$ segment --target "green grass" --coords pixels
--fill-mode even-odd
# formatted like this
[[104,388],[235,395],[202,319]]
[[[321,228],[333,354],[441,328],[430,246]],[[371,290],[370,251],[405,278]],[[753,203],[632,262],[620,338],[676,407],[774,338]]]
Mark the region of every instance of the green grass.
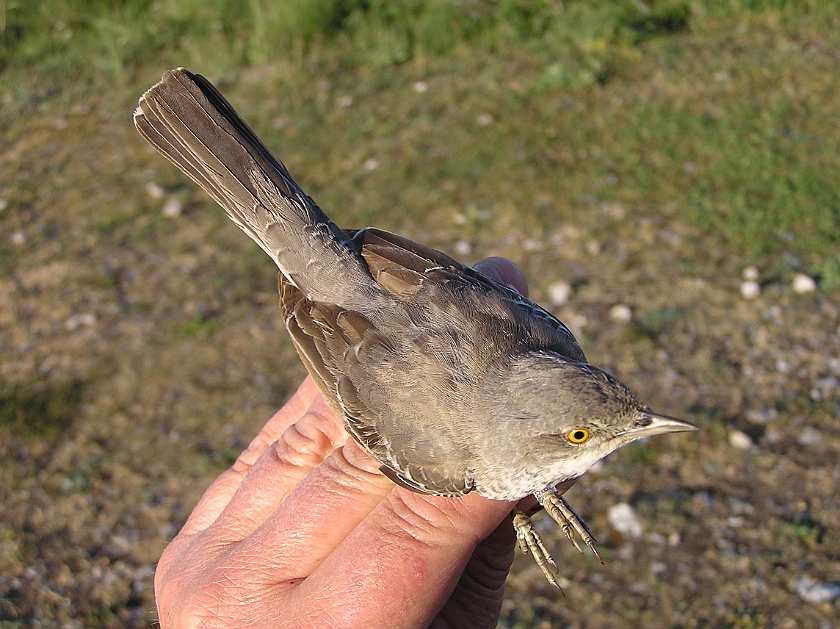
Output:
[[[653,533],[681,532],[681,546],[636,545],[634,562],[606,545],[607,566],[594,572],[563,545],[564,575],[573,581],[561,620],[544,587],[522,572],[509,584],[514,607],[500,626],[530,626],[535,623],[607,624],[735,625],[759,598],[771,617],[817,627],[832,611],[799,604],[787,585],[802,565],[822,566],[835,552],[837,538],[785,512],[770,513],[765,536],[746,537],[751,571],[772,589],[745,597],[737,586],[743,573],[715,543],[722,513],[683,501],[723,474],[725,488],[795,507],[797,486],[810,488],[815,522],[830,520],[832,433],[836,399],[811,399],[812,380],[827,375],[840,279],[838,196],[840,95],[838,2],[777,0],[435,0],[386,3],[373,0],[0,0],[0,366],[0,441],[8,538],[2,569],[28,587],[0,597],[1,626],[30,626],[39,618],[106,626],[146,626],[154,589],[133,587],[215,474],[231,463],[305,373],[276,314],[276,269],[203,192],[147,147],[130,125],[137,97],[169,68],[184,64],[214,81],[303,186],[342,227],[382,226],[471,260],[490,254],[508,255],[523,266],[536,299],[544,303],[549,283],[561,278],[574,285],[573,298],[557,314],[582,326],[581,342],[592,361],[626,378],[647,404],[701,425],[697,435],[627,446],[585,490],[599,538],[609,503],[631,498]],[[647,567],[662,549],[673,567],[685,563],[699,586],[653,577]],[[742,301],[737,285],[747,263],[759,267],[762,296]],[[743,422],[744,411],[773,407],[780,417],[761,434]],[[815,295],[794,295],[789,285],[795,271],[811,272],[820,284]],[[140,534],[128,555],[112,558],[107,537]],[[733,427],[749,431],[757,446],[738,454],[727,443]],[[798,445],[797,417],[824,437],[815,447]],[[633,322],[621,326],[606,314],[618,302],[632,307]],[[594,600],[584,583],[602,573],[609,598]],[[170,194],[183,203],[182,216],[167,219],[161,209]],[[94,326],[67,326],[70,316],[94,314]],[[25,578],[29,566],[45,566],[44,577]],[[455,253],[461,239],[473,247],[469,254]],[[790,373],[777,373],[780,358],[789,363]],[[649,595],[629,586],[649,583]],[[120,575],[110,587],[101,574]]]
[[30,383],[26,386],[0,383],[0,429],[7,430],[13,435],[23,438],[46,438],[58,436],[69,428],[81,402],[84,386],[82,382],[72,381],[52,384],[42,382]]
[[[508,194],[511,204],[533,206],[540,192],[566,201],[532,213],[543,229],[601,202],[641,203],[654,215],[673,207],[682,219],[719,236],[733,252],[777,270],[786,266],[812,273],[830,290],[840,285],[840,193],[836,183],[840,138],[836,130],[838,85],[833,58],[818,53],[839,45],[840,7],[829,0],[617,0],[473,0],[412,0],[401,4],[379,0],[290,0],[285,2],[214,0],[43,0],[39,2],[8,0],[0,6],[4,23],[0,45],[0,95],[5,103],[0,128],[13,126],[19,117],[105,87],[135,94],[166,67],[186,64],[225,86],[245,67],[269,63],[278,68],[259,101],[242,108],[260,130],[274,125],[261,117],[282,115],[287,122],[276,134],[276,146],[320,153],[331,181],[314,181],[324,187],[327,205],[344,211],[355,225],[377,222],[396,207],[419,213],[427,212],[429,186],[454,181],[457,189],[434,200],[460,207],[472,232],[495,228],[506,211],[499,199]],[[364,144],[365,152],[388,156],[388,165],[374,172],[350,174],[338,167]],[[399,138],[407,127],[424,127],[423,148],[433,161],[406,152],[406,145],[417,151],[416,138]],[[423,77],[443,79],[446,84],[423,96],[411,93],[411,84]],[[348,191],[334,184],[340,178],[369,197],[348,209]],[[525,189],[512,191],[491,185],[510,176],[522,179]],[[481,111],[494,115],[494,125],[479,130],[474,121]],[[106,232],[121,223],[120,217],[102,216],[99,228]],[[354,106],[338,113],[334,103],[339,96],[351,96]],[[795,53],[811,46],[811,56]],[[668,85],[654,87],[657,76]]]
[[185,338],[198,337],[205,338],[212,335],[220,326],[220,321],[217,315],[210,313],[206,313],[196,309],[187,321],[182,323],[177,326],[177,335],[181,338]]

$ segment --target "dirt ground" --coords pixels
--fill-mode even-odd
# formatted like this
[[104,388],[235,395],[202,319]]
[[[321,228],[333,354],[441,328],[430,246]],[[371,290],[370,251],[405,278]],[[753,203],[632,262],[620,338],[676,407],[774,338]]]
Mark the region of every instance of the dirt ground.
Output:
[[[95,95],[69,106],[48,106],[5,135],[0,148],[0,502],[0,627],[145,627],[154,624],[152,576],[156,560],[212,479],[229,465],[305,374],[277,316],[274,266],[212,204],[147,148],[130,125],[130,100]],[[758,268],[760,295],[747,300],[741,292],[747,261],[669,209],[655,212],[636,202],[604,202],[540,229],[523,215],[558,204],[556,197],[538,196],[521,214],[499,212],[487,229],[470,229],[473,213],[443,205],[421,218],[386,218],[379,226],[399,230],[471,263],[487,255],[505,255],[521,265],[531,283],[533,296],[573,328],[590,360],[626,381],[651,408],[698,423],[702,430],[628,446],[585,476],[566,496],[593,529],[606,564],[576,553],[553,525],[541,527],[558,561],[566,598],[551,590],[530,558],[517,557],[509,582],[500,627],[840,627],[840,303],[838,290],[794,291],[794,273]],[[284,152],[293,174],[316,166]],[[558,282],[569,283],[569,301],[560,303]]]

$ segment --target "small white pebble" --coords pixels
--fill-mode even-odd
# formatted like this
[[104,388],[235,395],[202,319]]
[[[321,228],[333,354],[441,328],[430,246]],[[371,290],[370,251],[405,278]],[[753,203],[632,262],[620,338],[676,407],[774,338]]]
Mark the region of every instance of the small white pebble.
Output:
[[773,444],[778,443],[782,441],[782,436],[780,432],[776,429],[770,428],[764,434],[764,441],[769,444]]
[[585,249],[588,254],[592,255],[596,255],[601,252],[601,247],[598,242],[593,240],[589,242],[585,245]]
[[561,306],[567,303],[571,295],[572,289],[571,285],[562,281],[552,283],[549,287],[549,297],[550,303],[554,306]]
[[672,532],[668,537],[667,542],[669,546],[674,547],[678,546],[681,542],[681,536],[679,532]]
[[493,123],[494,119],[492,115],[488,113],[484,113],[479,115],[475,122],[480,126],[487,126]]
[[742,278],[746,281],[757,281],[759,278],[759,273],[758,269],[754,266],[748,266],[743,270],[742,274]]
[[729,516],[727,519],[727,525],[731,528],[739,528],[743,526],[746,521],[744,517],[740,516]]
[[783,359],[778,359],[775,366],[778,373],[784,374],[789,374],[792,370],[792,365],[787,360]]
[[7,209],[9,205],[9,203],[8,199],[4,198],[0,199],[0,212],[1,212]]
[[627,538],[634,539],[641,537],[642,533],[642,525],[633,507],[626,503],[619,503],[611,507],[608,511],[608,521],[613,528]]
[[413,88],[415,92],[420,93],[425,93],[428,89],[428,84],[422,81],[418,81],[414,83]]
[[828,582],[817,582],[806,575],[804,575],[794,581],[790,582],[789,586],[800,598],[809,603],[815,604],[830,603],[840,598],[840,585]]
[[96,322],[96,316],[92,313],[85,313],[72,316],[65,321],[64,326],[69,332],[81,326],[93,326]]
[[818,445],[821,441],[821,435],[816,429],[810,426],[805,426],[802,430],[797,440],[800,445],[807,446],[813,446]]
[[768,308],[763,314],[764,317],[773,321],[776,323],[779,323],[781,318],[781,309],[778,305]]
[[618,220],[623,219],[626,214],[626,209],[623,204],[616,202],[605,202],[600,205],[601,212],[613,219]]
[[379,167],[379,162],[373,158],[368,158],[363,164],[363,168],[367,171],[373,171]]
[[162,213],[164,217],[172,219],[180,217],[183,211],[183,205],[176,197],[169,197],[165,202],[162,209]]
[[812,292],[816,290],[816,282],[809,276],[800,273],[795,276],[792,285],[794,291],[798,294],[803,294]]
[[840,387],[840,381],[837,377],[833,376],[828,376],[830,377],[821,378],[817,380],[814,384],[816,388],[826,392],[832,391]]
[[750,448],[753,444],[751,438],[743,432],[738,430],[733,430],[729,436],[729,442],[732,447],[745,450]]
[[611,320],[625,323],[632,320],[632,311],[630,307],[624,304],[617,304],[610,309],[608,314]]
[[658,575],[663,573],[667,571],[667,566],[664,562],[655,561],[650,564],[649,568],[652,573]]
[[469,255],[472,251],[472,246],[469,241],[465,240],[460,240],[454,244],[454,248],[455,252],[459,255]]
[[155,182],[148,182],[145,187],[147,193],[149,197],[155,200],[159,200],[163,199],[166,193],[164,188]]
[[664,536],[656,532],[652,532],[645,536],[646,541],[650,543],[657,544],[661,545],[665,543],[666,540]]
[[354,100],[352,96],[348,95],[344,95],[336,99],[336,106],[343,108],[348,107],[353,104]]
[[758,297],[761,291],[760,285],[755,281],[746,281],[741,284],[740,289],[741,294],[743,298],[749,300]]
[[20,245],[24,244],[26,240],[25,233],[21,230],[16,230],[11,234],[10,239],[11,244],[16,245]]
[[523,241],[522,246],[525,251],[530,252],[537,251],[543,248],[543,244],[539,239],[528,238]]
[[734,515],[753,515],[755,512],[755,508],[750,502],[733,497],[730,497],[728,501],[730,509]]
[[750,423],[757,424],[764,424],[778,417],[778,411],[770,407],[760,409],[752,409],[746,412],[745,416]]

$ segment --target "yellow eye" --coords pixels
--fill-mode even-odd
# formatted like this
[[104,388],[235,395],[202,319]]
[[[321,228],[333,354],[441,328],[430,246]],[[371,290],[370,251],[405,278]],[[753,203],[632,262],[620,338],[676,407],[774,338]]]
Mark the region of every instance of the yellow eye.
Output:
[[567,435],[567,439],[572,443],[577,445],[582,444],[588,440],[590,436],[589,430],[582,428],[578,428],[570,431]]

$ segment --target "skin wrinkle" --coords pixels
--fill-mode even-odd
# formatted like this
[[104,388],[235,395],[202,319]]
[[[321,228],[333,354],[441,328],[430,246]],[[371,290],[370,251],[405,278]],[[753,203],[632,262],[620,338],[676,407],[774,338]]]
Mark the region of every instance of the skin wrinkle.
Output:
[[[421,626],[418,618],[409,617],[410,610],[414,610],[413,599],[419,597],[417,593],[430,586],[426,580],[430,577],[436,581],[438,576],[424,568],[427,564],[422,555],[407,554],[392,547],[396,544],[381,544],[377,557],[383,561],[368,562],[353,573],[353,580],[339,579],[347,585],[342,593],[328,586],[310,591],[317,592],[322,610],[330,620],[326,623],[313,614],[313,626],[319,627],[328,626],[332,628],[405,627]],[[385,583],[391,596],[380,597]],[[398,555],[398,569],[394,570],[392,563]],[[308,607],[301,612],[309,614]],[[378,603],[368,598],[378,599]]]
[[[348,440],[344,447],[336,450],[336,458],[340,458],[350,469],[358,470],[365,473],[366,477],[370,475],[382,478],[383,477],[379,470],[379,464],[363,450],[361,446],[354,440]],[[341,466],[338,471],[342,471],[345,469]],[[389,486],[391,485],[389,480]]]
[[[223,573],[198,595],[191,597],[184,603],[179,615],[179,622],[173,625],[180,628],[189,626],[198,627],[218,627],[229,620],[229,615],[224,610],[229,609],[229,602],[226,598],[237,603],[236,597],[225,597],[224,594],[230,590],[225,587],[224,581],[230,580],[227,574]],[[185,625],[182,619],[188,619],[191,624]]]
[[309,431],[324,435],[329,441],[333,449],[340,447],[347,441],[347,434],[341,421],[334,415],[325,402],[322,400],[311,405],[301,419],[293,424],[305,437],[315,438]]
[[[289,572],[294,577],[304,576],[319,566],[325,558],[317,549],[307,549],[315,538],[326,552],[342,543],[352,528],[367,516],[393,487],[389,481],[375,471],[371,472],[345,462],[341,449],[337,450],[321,465],[316,468],[301,482],[285,504],[251,535],[239,552],[244,552],[259,564],[281,572]],[[328,524],[338,509],[341,514],[341,526],[329,528]],[[314,505],[310,496],[319,496]]]
[[[381,504],[335,553],[321,570],[301,585],[303,600],[316,593],[324,594],[322,588],[336,581],[346,583],[350,591],[330,592],[329,596],[355,600],[361,607],[358,612],[365,612],[365,603],[354,593],[357,589],[361,598],[365,594],[379,600],[378,605],[369,606],[362,621],[356,624],[352,622],[340,623],[340,626],[395,626],[394,614],[404,614],[403,610],[423,607],[425,603],[412,607],[412,598],[420,592],[423,600],[439,600],[437,605],[411,620],[401,616],[399,626],[412,627],[429,622],[430,617],[447,597],[473,550],[472,546],[457,539],[451,544],[443,542],[451,551],[442,553],[440,540],[435,544],[424,541],[421,545],[410,535],[396,533],[387,524],[389,507]],[[387,591],[393,595],[381,597],[383,584],[387,584]],[[395,492],[406,494],[405,490],[396,489]],[[374,539],[377,545],[370,546]]]
[[[315,613],[310,626],[316,627],[320,625],[334,628],[341,627],[348,627],[353,625],[347,625],[346,621],[354,616],[346,610],[341,611],[340,607],[347,607],[347,605],[339,606],[334,605],[335,597],[321,596],[317,596],[315,600],[319,603],[320,611],[326,618],[320,618],[317,612]],[[327,601],[334,602],[330,606],[323,604]]]
[[[315,413],[313,402],[319,394],[317,387],[311,378],[306,378],[300,388],[300,397],[294,397],[290,400],[290,404],[274,415],[265,427],[252,441],[247,448],[237,459],[232,468],[236,470],[243,466],[246,472],[259,458],[266,449],[280,438],[287,428],[301,422],[310,414],[316,415],[316,419],[327,425],[335,424],[329,413]],[[294,418],[299,418],[296,422]]]
[[286,430],[280,440],[270,445],[267,451],[279,462],[293,467],[308,468],[313,468],[326,458],[336,447],[328,435],[321,431],[306,431],[311,434],[306,434],[297,427],[293,425]]
[[[216,523],[223,528],[222,538],[226,541],[238,541],[257,528],[265,518],[265,514],[275,509],[283,503],[292,489],[334,452],[334,445],[340,438],[335,438],[335,431],[319,429],[322,424],[331,427],[337,423],[333,420],[326,423],[319,412],[313,412],[309,410],[300,421],[301,431],[294,424],[285,430],[281,438],[269,447],[250,469],[250,473],[241,482],[242,494],[233,497],[228,507],[220,515]],[[276,478],[282,478],[286,491],[253,491],[252,486],[259,486],[263,483],[271,483],[273,489],[277,489]],[[237,515],[237,521],[229,525],[227,514],[234,510]],[[244,512],[238,508],[243,499],[250,503]],[[330,438],[329,432],[334,432],[334,438]]]
[[[434,530],[431,536],[425,534],[424,527],[417,527],[417,520],[430,521],[429,516],[422,516],[422,510],[404,505],[398,512],[391,509],[402,498],[415,495],[397,488],[398,497],[389,496],[389,505],[383,505],[383,513],[375,513],[370,526],[383,531],[379,535],[375,531],[369,536],[382,540],[371,561],[364,564],[363,569],[387,574],[395,591],[403,593],[403,604],[409,605],[404,598],[413,591],[440,592],[440,605],[444,604],[449,592],[453,590],[463,568],[474,551],[474,545],[464,543],[463,537],[458,538],[457,523],[445,514],[441,519],[447,523],[442,530]],[[448,558],[443,565],[438,560],[442,546],[451,549],[444,555]],[[401,524],[409,526],[409,530],[401,529],[393,518],[401,518]],[[421,504],[430,498],[417,496],[417,503]],[[409,512],[416,514],[412,519],[404,516]],[[460,519],[461,514],[455,514],[454,519]],[[447,500],[437,498],[431,500],[440,501]],[[440,512],[435,504],[435,511]]]
[[[426,501],[429,499],[414,500],[412,494],[408,497],[400,495],[406,490],[400,490],[390,494],[385,502],[389,517],[387,521],[382,523],[384,528],[388,528],[390,534],[401,537],[409,536],[416,542],[428,548],[435,548],[435,536],[446,535],[447,531],[455,528],[452,519],[445,514],[438,506]],[[446,531],[442,531],[436,519],[446,523]],[[436,513],[439,517],[433,518]]]

